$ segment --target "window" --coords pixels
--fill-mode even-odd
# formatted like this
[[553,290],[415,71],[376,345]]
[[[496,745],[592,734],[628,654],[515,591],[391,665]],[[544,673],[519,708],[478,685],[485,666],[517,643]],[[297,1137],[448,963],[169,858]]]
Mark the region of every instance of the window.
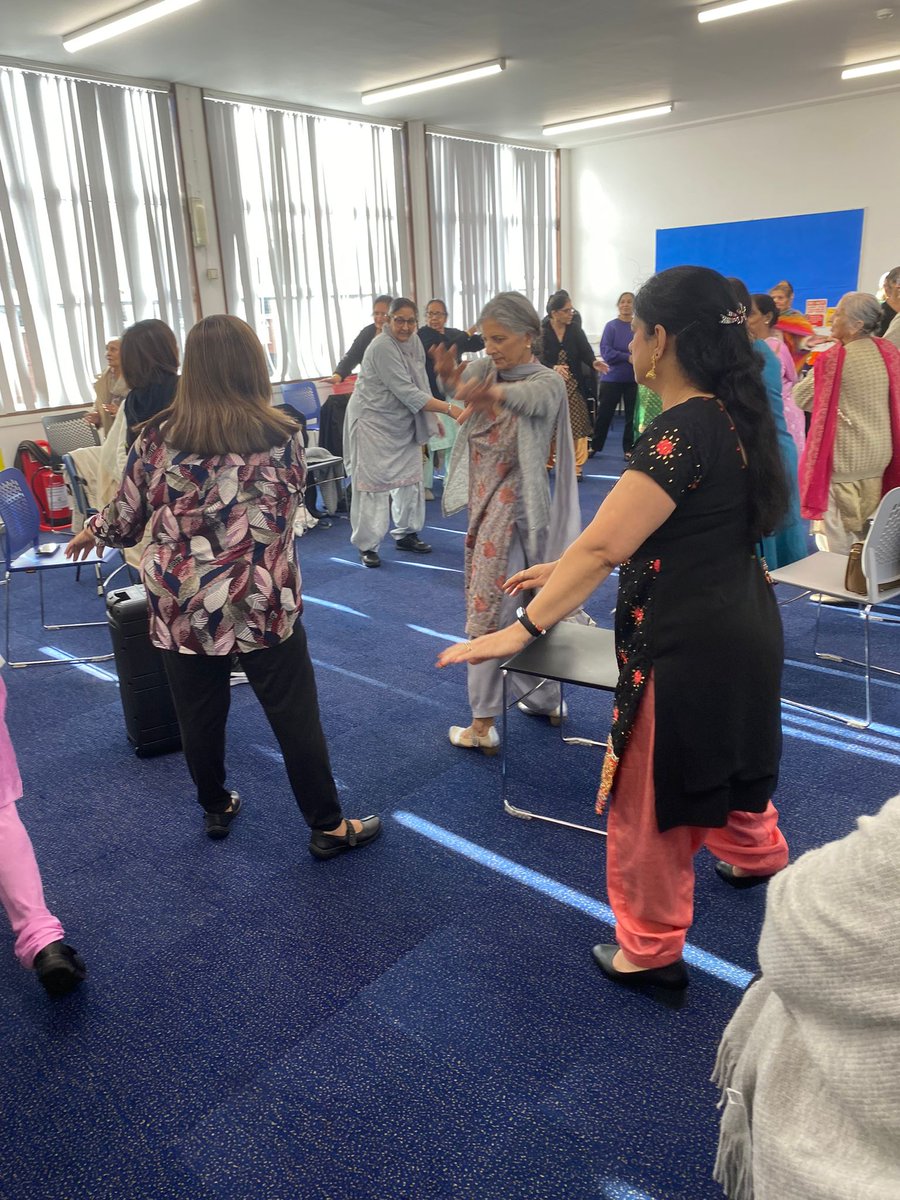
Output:
[[167,93],[0,66],[0,410],[7,413],[83,402],[92,398],[91,382],[103,365],[105,342],[135,320],[154,316],[170,324],[181,342],[192,320],[190,268]]
[[370,323],[373,297],[382,293],[397,294],[408,275],[408,241],[401,129],[206,96],[207,122],[228,309],[251,324],[269,350],[273,378],[281,380],[329,374],[362,326]]

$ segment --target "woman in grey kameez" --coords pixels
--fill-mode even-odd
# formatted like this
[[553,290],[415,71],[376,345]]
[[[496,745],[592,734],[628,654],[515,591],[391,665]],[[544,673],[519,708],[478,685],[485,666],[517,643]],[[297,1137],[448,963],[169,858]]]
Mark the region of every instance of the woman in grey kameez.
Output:
[[432,550],[419,536],[425,521],[422,447],[435,430],[429,427],[425,413],[439,413],[448,421],[461,414],[461,408],[431,395],[425,365],[424,348],[416,334],[417,312],[413,302],[402,297],[393,301],[385,330],[366,350],[355,389],[348,405],[344,441],[352,483],[351,517],[352,541],[367,568],[381,566],[377,548],[389,529],[393,507],[394,528],[390,530],[398,549],[423,554]]
[[[469,511],[465,553],[466,633],[471,638],[508,625],[522,600],[506,596],[501,587],[508,574],[561,552],[580,531],[580,512],[576,494],[573,446],[565,385],[559,375],[533,360],[532,341],[540,335],[540,321],[532,305],[519,293],[500,293],[485,306],[479,321],[488,357],[469,364],[462,373],[454,398],[467,406],[451,459],[442,503],[447,516],[467,506]],[[468,666],[468,690],[473,719],[469,727],[453,726],[449,732],[451,743],[493,754],[500,745],[494,719],[502,713],[502,676],[496,661]],[[544,682],[519,705],[525,711],[557,720],[560,716],[559,684]],[[551,499],[545,463],[553,436],[558,448],[555,490]],[[441,356],[447,392],[453,394],[454,355]],[[534,680],[510,675],[514,695],[521,696],[534,688]]]

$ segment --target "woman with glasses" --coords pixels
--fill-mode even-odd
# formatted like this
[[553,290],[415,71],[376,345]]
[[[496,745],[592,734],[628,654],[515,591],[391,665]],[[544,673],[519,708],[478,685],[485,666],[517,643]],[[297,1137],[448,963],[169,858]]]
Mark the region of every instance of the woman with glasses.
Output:
[[555,370],[562,378],[566,387],[572,433],[574,441],[576,478],[581,482],[583,466],[588,456],[588,439],[591,433],[591,423],[585,397],[583,366],[593,372],[606,370],[606,364],[596,357],[582,328],[574,324],[575,308],[567,292],[559,291],[550,297],[547,306],[548,319],[544,324],[539,358],[542,364]]
[[436,429],[430,428],[424,413],[440,413],[446,418],[457,419],[462,408],[431,394],[425,364],[425,351],[416,331],[418,323],[417,308],[411,300],[401,297],[393,300],[383,335],[372,342],[364,356],[357,383],[347,409],[345,446],[352,481],[351,540],[366,567],[381,567],[378,548],[394,519],[391,534],[399,550],[422,554],[430,553],[432,548],[419,537],[425,521],[422,447]]
[[368,347],[385,326],[392,297],[388,295],[379,295],[373,300],[372,322],[360,331],[347,352],[334,369],[331,380],[334,384],[340,383],[350,375],[361,362]]

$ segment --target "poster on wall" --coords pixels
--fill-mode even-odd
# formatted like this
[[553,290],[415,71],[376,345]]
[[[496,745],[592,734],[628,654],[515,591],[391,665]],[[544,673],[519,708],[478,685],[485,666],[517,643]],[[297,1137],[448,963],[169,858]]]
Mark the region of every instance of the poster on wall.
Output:
[[656,270],[683,264],[706,265],[726,275],[742,278],[751,292],[767,292],[781,281],[788,281],[794,288],[794,308],[803,312],[808,300],[824,298],[827,307],[836,305],[842,294],[859,288],[859,271],[864,209],[855,209],[809,214],[656,230]]
[[827,297],[819,299],[807,299],[805,306],[805,315],[812,326],[816,328],[820,328],[824,326],[826,321],[826,314],[829,306]]

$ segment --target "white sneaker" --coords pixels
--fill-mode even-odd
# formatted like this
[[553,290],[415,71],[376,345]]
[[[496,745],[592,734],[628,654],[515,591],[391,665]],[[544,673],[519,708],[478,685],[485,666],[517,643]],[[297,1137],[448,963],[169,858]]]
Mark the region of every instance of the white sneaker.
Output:
[[559,726],[562,720],[568,716],[568,709],[567,705],[564,701],[561,708],[558,704],[554,709],[547,711],[541,711],[531,707],[525,700],[517,702],[517,708],[526,715],[534,717],[546,717],[552,726]]
[[468,748],[481,749],[484,754],[490,756],[495,756],[499,752],[500,740],[495,726],[490,727],[486,735],[476,735],[471,727],[452,726],[449,731],[449,739],[453,745]]

